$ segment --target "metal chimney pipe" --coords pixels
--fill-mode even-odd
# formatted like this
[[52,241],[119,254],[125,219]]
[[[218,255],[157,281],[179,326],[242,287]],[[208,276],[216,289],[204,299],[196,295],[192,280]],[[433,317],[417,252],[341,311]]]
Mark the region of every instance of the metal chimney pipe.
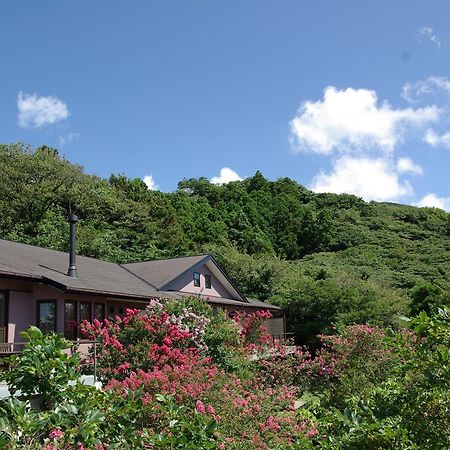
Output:
[[67,275],[74,278],[78,278],[76,266],[76,224],[78,221],[78,216],[72,214],[69,216],[70,230],[70,239],[69,262],[69,267]]

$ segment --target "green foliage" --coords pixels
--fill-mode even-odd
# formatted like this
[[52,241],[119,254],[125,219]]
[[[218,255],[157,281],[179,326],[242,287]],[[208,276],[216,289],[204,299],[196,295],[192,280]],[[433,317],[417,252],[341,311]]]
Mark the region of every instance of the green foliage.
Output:
[[217,449],[217,440],[214,434],[217,428],[215,420],[199,413],[196,410],[194,414],[188,414],[189,410],[186,406],[178,405],[174,402],[172,396],[157,395],[157,400],[162,406],[165,412],[165,416],[160,432],[156,433],[151,442],[154,449]]
[[243,343],[237,326],[226,317],[225,311],[217,310],[215,314],[211,317],[211,321],[206,329],[205,338],[205,342],[208,348],[207,354],[217,366],[231,373],[236,373],[242,378],[247,378],[251,376],[252,363],[248,359],[243,351],[242,345]]
[[[322,431],[326,437],[321,444],[322,448],[338,449],[342,448],[357,449],[361,448],[376,449],[447,449],[450,445],[450,436],[448,432],[450,425],[450,392],[448,388],[450,380],[450,309],[443,307],[435,316],[429,316],[423,311],[409,323],[415,334],[399,333],[385,340],[389,346],[391,357],[397,358],[397,363],[380,378],[376,384],[369,384],[345,396],[345,405],[339,410],[330,404],[319,403],[310,408],[320,419]],[[345,373],[346,377],[341,379],[342,384],[358,380],[358,375],[350,370]],[[374,355],[368,350],[368,358]],[[371,372],[365,371],[365,375]]]
[[[61,449],[110,450],[147,448],[162,449],[296,449],[446,449],[450,447],[450,309],[444,306],[431,316],[424,311],[412,319],[405,319],[409,328],[396,331],[363,325],[345,326],[332,335],[320,336],[322,347],[313,354],[300,349],[293,353],[280,346],[260,348],[260,358],[250,367],[253,376],[246,379],[219,369],[207,359],[183,358],[175,370],[169,368],[183,352],[188,358],[190,350],[181,346],[156,370],[135,370],[122,383],[116,380],[104,391],[78,383],[74,370],[79,360],[64,353],[68,343],[54,334],[46,336],[32,326],[24,336],[29,339],[23,354],[13,358],[12,369],[6,376],[11,390],[21,389],[23,398],[12,397],[0,402],[0,448],[7,450],[42,450]],[[172,320],[183,317],[208,324],[204,339],[220,354],[220,347],[239,347],[242,342],[232,328],[225,329],[226,318],[197,300],[173,306],[169,316],[163,305],[155,301],[149,308]],[[32,408],[29,401],[37,391],[46,400],[42,409]],[[139,332],[128,311],[129,338]],[[174,336],[181,330],[169,326],[165,336]],[[151,340],[158,340],[160,328],[155,328]],[[127,354],[129,359],[136,357],[137,350]]]
[[423,311],[428,313],[437,311],[437,308],[441,305],[450,303],[448,297],[441,288],[429,282],[424,283],[416,286],[411,290],[411,302],[410,309],[412,314],[416,315]]
[[219,186],[213,185],[205,178],[182,180],[173,194],[148,190],[142,180],[114,174],[107,180],[85,174],[80,166],[74,165],[59,156],[56,150],[44,146],[34,150],[23,144],[0,145],[0,237],[61,250],[68,250],[68,225],[65,217],[74,211],[80,218],[78,233],[79,252],[84,255],[122,263],[213,251],[246,295],[285,306],[290,329],[296,331],[298,342],[312,342],[316,333],[329,331],[333,325],[369,322],[397,327],[397,317],[402,314],[416,314],[421,310],[432,311],[440,304],[450,304],[447,293],[450,288],[450,215],[442,210],[385,203],[366,202],[352,195],[315,194],[288,177],[269,182],[259,171],[253,177]]
[[69,355],[66,351],[72,344],[68,341],[53,333],[45,336],[39,328],[32,326],[26,331],[21,332],[21,336],[27,340],[22,353],[11,357],[11,368],[3,374],[3,379],[7,382],[9,391],[13,394],[20,390],[21,397],[28,398],[38,395],[43,397],[42,408],[49,409],[59,402],[68,386],[69,381],[77,381],[79,377],[77,370],[80,361],[77,355]]

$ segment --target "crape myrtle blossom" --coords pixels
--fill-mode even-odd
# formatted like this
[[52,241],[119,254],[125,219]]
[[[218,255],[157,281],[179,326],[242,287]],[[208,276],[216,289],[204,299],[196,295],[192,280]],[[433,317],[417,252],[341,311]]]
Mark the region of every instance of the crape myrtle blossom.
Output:
[[[128,396],[136,395],[150,423],[164,421],[165,413],[157,399],[159,395],[170,396],[178,404],[187,407],[193,414],[197,414],[217,424],[217,447],[234,449],[241,441],[249,448],[269,449],[266,442],[271,441],[275,447],[296,440],[299,436],[316,435],[313,421],[297,417],[294,405],[299,393],[295,386],[271,384],[264,371],[249,378],[241,378],[238,374],[227,372],[214,363],[202,342],[212,318],[189,309],[166,308],[161,302],[153,301],[145,310],[127,309],[124,316],[90,324],[84,322],[82,328],[89,337],[98,341],[98,368],[106,390],[125,400]],[[261,348],[262,354],[268,346],[265,341],[263,323],[272,314],[262,311],[251,314],[242,314],[239,318],[240,331],[235,330],[242,358],[248,361],[249,349]],[[234,327],[224,315],[224,319],[232,331]]]

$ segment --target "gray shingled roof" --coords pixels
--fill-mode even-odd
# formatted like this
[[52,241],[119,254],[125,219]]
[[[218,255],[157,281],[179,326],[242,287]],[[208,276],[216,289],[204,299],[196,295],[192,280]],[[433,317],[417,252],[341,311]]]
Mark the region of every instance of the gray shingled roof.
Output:
[[[159,290],[168,283],[189,269],[205,260],[211,259],[211,255],[202,255],[144,262],[121,265],[87,257],[77,255],[77,268],[78,278],[67,277],[67,272],[69,261],[68,253],[53,250],[6,240],[0,239],[0,276],[6,276],[30,279],[57,287],[67,292],[97,294],[146,300],[152,298],[165,297],[181,297],[182,293]],[[241,306],[260,307],[272,309],[280,308],[254,300],[249,303],[242,302],[232,299],[217,297],[204,297],[211,303]]]
[[256,307],[267,307],[271,309],[277,310],[281,310],[282,308],[278,306],[272,305],[256,299],[248,298],[247,296],[247,299],[251,305],[251,306]]
[[158,289],[164,288],[168,283],[176,278],[190,268],[204,260],[209,258],[209,255],[201,255],[197,256],[182,257],[162,260],[158,260],[139,262],[126,264],[122,265]]
[[82,256],[77,256],[77,266],[78,278],[73,278],[66,275],[68,267],[68,254],[63,252],[0,239],[0,271],[5,275],[12,275],[37,279],[58,286],[67,291],[100,293],[110,295],[148,298],[160,296],[157,291],[144,281],[121,267],[120,265]]

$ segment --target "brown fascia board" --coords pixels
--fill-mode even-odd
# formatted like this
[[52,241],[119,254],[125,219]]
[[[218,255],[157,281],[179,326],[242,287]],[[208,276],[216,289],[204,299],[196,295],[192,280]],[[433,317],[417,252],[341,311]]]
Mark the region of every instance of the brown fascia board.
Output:
[[160,296],[154,295],[144,296],[114,292],[112,291],[104,291],[91,289],[75,288],[69,288],[65,285],[49,278],[42,276],[13,272],[0,271],[0,278],[10,278],[18,280],[25,280],[39,282],[57,289],[63,292],[73,294],[79,293],[84,295],[88,294],[100,296],[107,296],[128,299],[140,299],[143,301],[148,301],[151,299]]
[[11,278],[20,280],[24,280],[41,281],[42,281],[44,277],[35,275],[17,272],[0,271],[0,278]]
[[77,293],[86,295],[87,294],[99,296],[103,296],[114,297],[124,299],[140,299],[143,301],[149,301],[150,299],[156,297],[150,295],[146,296],[116,292],[112,291],[98,290],[86,288],[70,288],[66,286],[51,279],[45,278],[46,285],[47,284],[61,290],[66,293],[71,294],[77,294]]
[[267,304],[263,305],[258,305],[253,303],[240,301],[218,297],[202,297],[206,302],[215,304],[219,304],[230,306],[239,306],[258,309],[268,309],[275,310],[277,311],[282,309],[274,305]]
[[129,294],[113,292],[114,291],[105,291],[89,289],[85,289],[81,288],[73,289],[70,288],[63,291],[69,294],[88,294],[98,296],[103,296],[119,298],[124,299],[136,299],[144,301],[150,301],[151,299],[160,296],[144,296]]

